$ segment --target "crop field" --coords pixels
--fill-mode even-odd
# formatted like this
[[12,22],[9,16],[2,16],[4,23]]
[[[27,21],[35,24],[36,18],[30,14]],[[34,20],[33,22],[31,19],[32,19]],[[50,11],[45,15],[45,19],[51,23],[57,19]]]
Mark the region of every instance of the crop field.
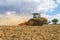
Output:
[[0,26],[0,40],[60,40],[60,25],[44,25],[42,26]]

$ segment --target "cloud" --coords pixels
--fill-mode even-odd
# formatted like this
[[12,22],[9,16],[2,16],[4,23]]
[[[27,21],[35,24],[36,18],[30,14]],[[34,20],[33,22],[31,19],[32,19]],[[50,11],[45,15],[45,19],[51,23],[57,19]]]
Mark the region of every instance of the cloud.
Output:
[[57,0],[57,3],[60,4],[60,0]]
[[48,10],[53,11],[55,7],[59,6],[54,2],[56,1],[50,0],[42,0],[40,4],[41,5],[39,5],[37,10],[39,11],[43,11],[47,12]]
[[55,7],[56,8],[58,5],[54,2],[56,1],[50,0],[0,0],[0,12],[13,11],[19,12],[22,13],[22,12],[29,13],[36,12],[40,12],[43,11],[41,12],[53,11]]

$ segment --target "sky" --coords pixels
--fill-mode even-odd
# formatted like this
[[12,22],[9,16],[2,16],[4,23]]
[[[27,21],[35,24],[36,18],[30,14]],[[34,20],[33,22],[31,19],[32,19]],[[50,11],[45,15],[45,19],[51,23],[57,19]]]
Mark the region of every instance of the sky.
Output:
[[60,23],[60,4],[60,0],[0,0],[0,25],[16,25],[20,23],[24,22],[30,19],[31,17],[32,19],[32,13],[35,12],[42,14],[41,15],[41,17],[45,17],[49,20],[51,21],[52,19],[57,18],[59,21],[58,23]]

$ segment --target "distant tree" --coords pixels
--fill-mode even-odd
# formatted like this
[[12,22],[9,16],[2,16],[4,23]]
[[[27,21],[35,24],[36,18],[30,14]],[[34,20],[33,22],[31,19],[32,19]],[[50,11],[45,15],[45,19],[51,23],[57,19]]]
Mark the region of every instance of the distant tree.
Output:
[[58,20],[59,19],[54,19],[52,20],[53,24],[57,24]]

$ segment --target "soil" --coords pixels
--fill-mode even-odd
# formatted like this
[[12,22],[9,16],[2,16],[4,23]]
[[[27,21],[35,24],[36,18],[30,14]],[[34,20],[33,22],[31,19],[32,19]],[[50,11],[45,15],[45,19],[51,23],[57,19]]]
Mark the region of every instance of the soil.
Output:
[[0,40],[60,40],[60,25],[44,25],[42,26],[0,26]]

